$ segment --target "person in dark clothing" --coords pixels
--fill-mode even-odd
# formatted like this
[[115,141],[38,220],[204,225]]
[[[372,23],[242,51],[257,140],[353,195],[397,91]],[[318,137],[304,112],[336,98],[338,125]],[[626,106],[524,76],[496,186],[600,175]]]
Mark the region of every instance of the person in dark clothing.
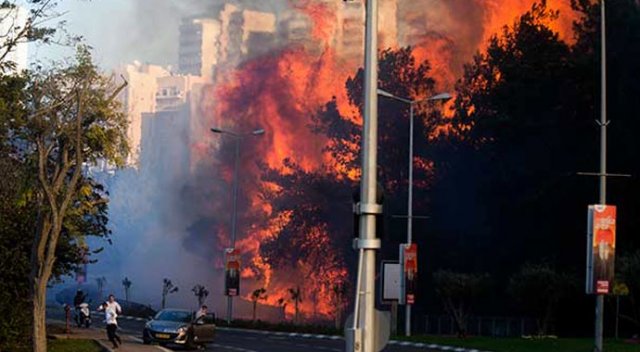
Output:
[[85,302],[87,295],[83,293],[83,291],[79,289],[78,289],[75,296],[74,297],[73,301],[74,307],[78,307],[80,304]]

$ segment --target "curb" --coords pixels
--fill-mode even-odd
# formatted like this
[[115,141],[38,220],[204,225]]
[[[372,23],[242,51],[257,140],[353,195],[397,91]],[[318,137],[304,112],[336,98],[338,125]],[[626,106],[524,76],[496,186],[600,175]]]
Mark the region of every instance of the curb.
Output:
[[101,346],[103,352],[113,352],[115,351],[106,344],[98,339],[92,339]]
[[[217,326],[216,329],[223,331],[240,332],[257,334],[262,335],[267,335],[287,337],[292,337],[312,339],[337,340],[344,340],[343,336],[302,333],[295,333],[248,329],[223,327]],[[390,340],[387,345],[392,345],[404,347],[425,348],[433,350],[457,352],[490,352],[476,349],[470,349],[458,347],[434,344],[414,342],[394,340]]]

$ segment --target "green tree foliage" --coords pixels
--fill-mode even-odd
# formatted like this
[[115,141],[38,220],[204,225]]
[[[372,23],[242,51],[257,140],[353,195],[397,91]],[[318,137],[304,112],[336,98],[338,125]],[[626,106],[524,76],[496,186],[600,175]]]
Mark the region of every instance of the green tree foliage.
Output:
[[631,312],[621,314],[621,318],[634,324],[636,331],[640,331],[640,250],[621,256],[618,261],[616,269],[617,271],[617,279],[625,284],[628,289],[628,296],[624,298],[629,300],[631,304]]
[[34,351],[46,351],[44,319],[46,288],[50,280],[71,272],[82,259],[80,255],[86,236],[108,236],[107,221],[107,195],[103,187],[84,173],[84,168],[101,160],[117,166],[121,164],[127,152],[126,133],[126,120],[114,98],[119,89],[95,67],[86,48],[80,47],[75,62],[69,65],[55,65],[51,68],[39,67],[25,75],[20,83],[19,78],[3,77],[5,91],[0,107],[9,113],[0,116],[3,149],[2,158],[10,161],[4,167],[14,167],[25,176],[14,188],[14,204],[26,210],[7,220],[11,221],[3,230],[21,223],[31,226],[20,231],[16,248],[30,247],[24,254],[29,263],[26,275],[22,276],[29,288],[28,300],[33,303],[32,340]]
[[446,311],[454,321],[457,332],[459,337],[466,337],[468,327],[467,323],[473,307],[479,297],[487,290],[489,277],[487,274],[478,274],[460,273],[448,270],[439,270],[433,273],[433,277],[436,293],[440,298]]
[[546,264],[527,264],[522,267],[520,271],[512,276],[508,285],[508,291],[518,305],[528,316],[532,316],[536,318],[537,330],[538,335],[543,336],[547,335],[552,326],[553,320],[559,303],[571,293],[578,293],[574,291],[575,285],[573,278],[569,275],[557,272],[552,266]]

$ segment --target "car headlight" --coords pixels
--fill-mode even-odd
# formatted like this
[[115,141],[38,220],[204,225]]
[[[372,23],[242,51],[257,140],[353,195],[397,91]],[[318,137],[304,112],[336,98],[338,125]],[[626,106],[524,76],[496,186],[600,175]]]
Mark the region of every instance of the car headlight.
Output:
[[187,331],[187,326],[183,326],[179,328],[178,327],[177,332],[179,334],[185,334]]

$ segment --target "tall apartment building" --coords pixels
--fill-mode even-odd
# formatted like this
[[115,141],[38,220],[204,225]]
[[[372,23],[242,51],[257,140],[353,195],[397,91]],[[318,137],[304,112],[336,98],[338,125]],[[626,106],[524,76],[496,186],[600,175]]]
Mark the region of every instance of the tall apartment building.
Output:
[[129,123],[127,135],[131,149],[127,164],[131,166],[139,165],[142,148],[142,141],[145,137],[143,131],[143,116],[152,115],[157,112],[176,111],[180,110],[184,105],[189,103],[190,96],[193,91],[198,89],[208,81],[206,77],[191,75],[176,75],[160,66],[136,62],[124,66],[116,71],[117,76],[122,76],[129,83],[120,94],[119,98],[128,117]]
[[218,62],[219,54],[219,39],[221,31],[221,24],[218,20],[207,18],[184,18],[180,27],[179,52],[179,71],[183,74],[199,76],[210,78],[213,76],[214,68]]
[[123,105],[124,110],[128,117],[129,123],[127,134],[130,146],[130,154],[126,164],[130,165],[137,165],[139,161],[142,135],[142,114],[155,111],[156,109],[156,94],[158,90],[158,79],[169,74],[167,70],[160,66],[145,64],[135,62],[132,64],[125,65],[116,71],[116,77],[122,76],[128,83],[124,90],[120,93],[119,98]]
[[[7,41],[15,38],[25,27],[29,18],[29,13],[26,9],[19,6],[11,8],[4,8],[0,9],[0,52],[4,54]],[[15,73],[28,68],[28,44],[25,40],[17,43],[4,59],[5,62],[9,61],[15,63]]]

